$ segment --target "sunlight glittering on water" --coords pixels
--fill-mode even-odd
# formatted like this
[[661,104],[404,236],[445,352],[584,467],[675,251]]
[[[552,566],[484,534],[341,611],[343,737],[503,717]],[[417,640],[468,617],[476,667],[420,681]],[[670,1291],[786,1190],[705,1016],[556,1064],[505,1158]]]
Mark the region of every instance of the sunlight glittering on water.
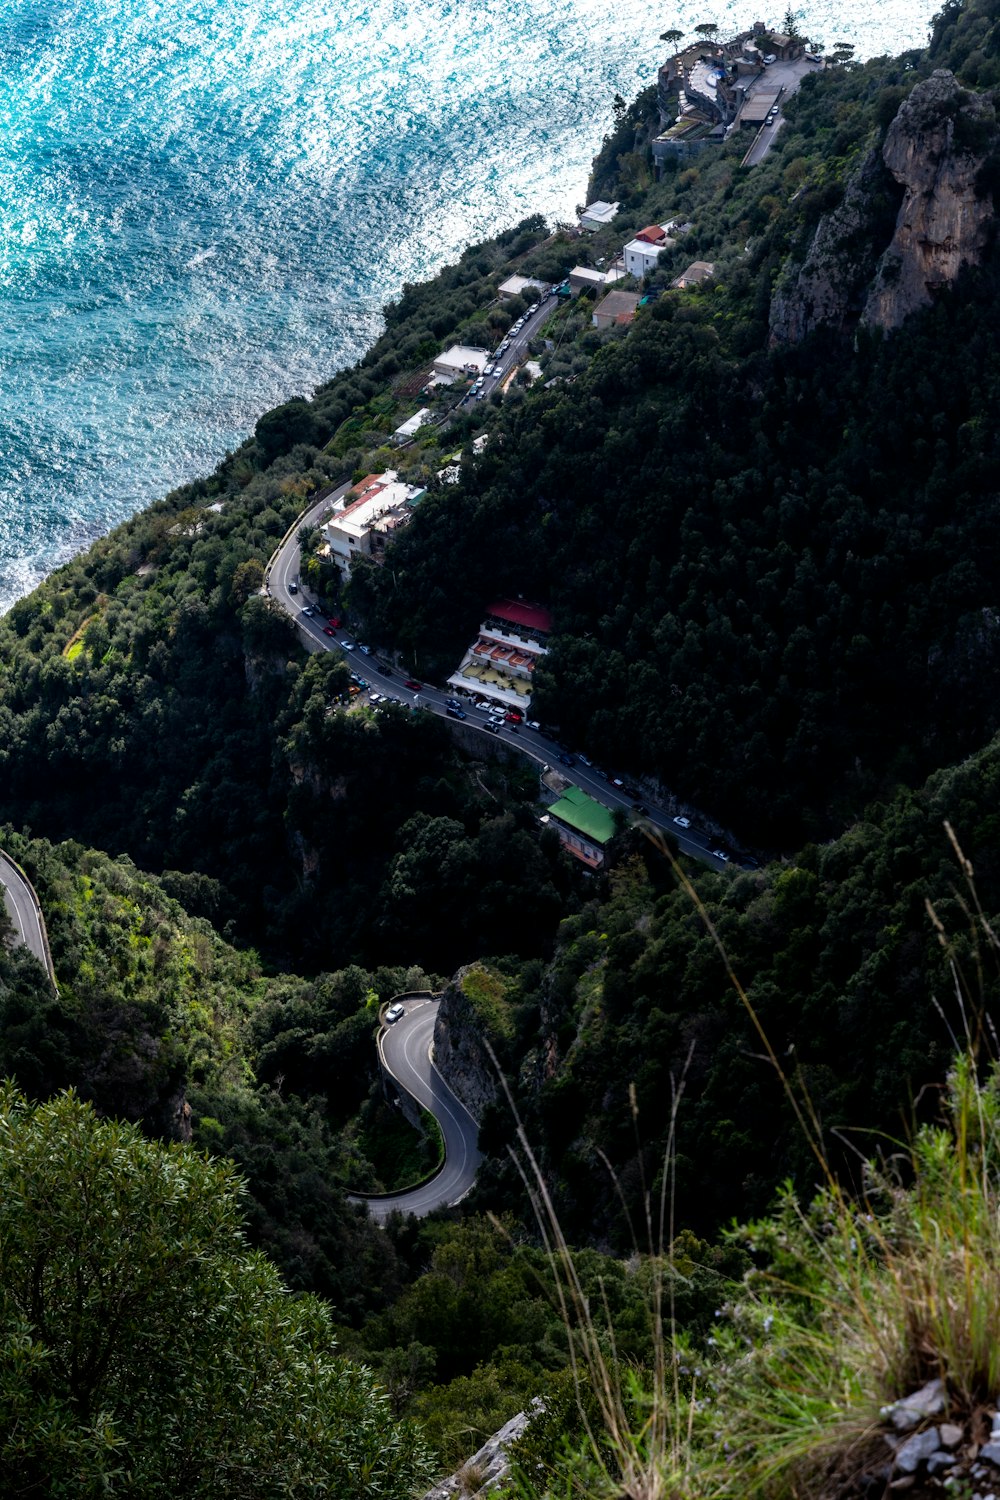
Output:
[[[608,123],[614,92],[630,97],[654,77],[663,28],[714,20],[727,32],[754,18],[734,5],[667,11],[625,0],[341,0],[6,0],[0,19],[0,610],[87,541],[185,479],[206,471],[245,436],[262,410],[294,393],[306,393],[361,353],[379,327],[379,306],[405,282],[425,276],[467,244],[536,211],[565,218],[582,198],[592,155]],[[800,10],[802,28],[827,42],[849,36],[863,56],[924,41],[928,22],[921,6],[891,2],[878,8]]]

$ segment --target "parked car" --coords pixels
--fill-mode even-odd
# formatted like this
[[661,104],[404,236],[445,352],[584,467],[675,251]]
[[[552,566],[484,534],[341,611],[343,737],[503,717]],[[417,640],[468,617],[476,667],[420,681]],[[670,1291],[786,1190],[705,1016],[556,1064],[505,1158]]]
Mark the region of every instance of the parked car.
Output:
[[423,684],[413,678],[405,680],[404,685],[407,689],[417,692],[422,690]]
[[371,690],[368,695],[370,703],[376,704],[384,701],[384,696],[376,690]]
[[353,651],[357,648],[355,643],[347,639],[343,639],[339,644],[344,651]]
[[539,721],[526,721],[526,727],[539,732],[541,727]]
[[569,767],[573,766],[574,762],[572,755],[565,753],[560,753],[557,757],[558,762],[565,766]]
[[450,698],[446,700],[446,707],[457,709],[461,708],[460,702],[454,698]]
[[474,706],[478,709],[485,712],[489,712],[492,706],[492,704],[487,700],[481,699],[475,701]]
[[307,617],[311,617],[316,613],[315,606],[310,605],[303,607],[302,614]]
[[509,710],[505,712],[505,718],[508,723],[519,724],[522,722],[522,715],[515,710]]
[[488,732],[495,734],[499,734],[500,730],[500,725],[494,720],[490,718],[482,727]]
[[363,644],[359,644],[357,648],[361,653],[367,656],[372,654],[371,649],[369,646]]
[[488,711],[491,717],[502,719],[506,718],[506,711],[502,706],[496,705],[491,705]]
[[721,849],[717,848],[710,851],[711,856],[716,858],[723,862],[727,863],[730,862],[730,854]]
[[690,828],[691,824],[691,820],[684,816],[674,816],[673,819],[674,824],[685,829]]
[[459,707],[448,704],[446,710],[447,715],[459,720],[463,720],[467,718],[467,714]]
[[624,788],[624,782],[622,778],[612,776],[610,779],[612,785],[619,789]]
[[335,631],[332,626],[328,625],[324,627],[324,634],[331,638],[335,636]]
[[386,1023],[393,1024],[403,1017],[405,1013],[405,1009],[403,1005],[399,1003],[395,1003],[388,1008],[385,1014]]
[[765,65],[773,65],[777,60],[776,55],[772,54],[764,55],[763,61]]

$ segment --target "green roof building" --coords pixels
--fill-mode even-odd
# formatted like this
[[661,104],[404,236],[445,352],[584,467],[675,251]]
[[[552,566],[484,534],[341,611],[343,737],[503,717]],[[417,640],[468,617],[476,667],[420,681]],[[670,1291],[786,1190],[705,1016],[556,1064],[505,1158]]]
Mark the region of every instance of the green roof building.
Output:
[[563,846],[573,855],[592,869],[602,868],[605,862],[607,848],[617,832],[611,811],[577,787],[569,787],[560,799],[548,808],[548,817],[558,833]]

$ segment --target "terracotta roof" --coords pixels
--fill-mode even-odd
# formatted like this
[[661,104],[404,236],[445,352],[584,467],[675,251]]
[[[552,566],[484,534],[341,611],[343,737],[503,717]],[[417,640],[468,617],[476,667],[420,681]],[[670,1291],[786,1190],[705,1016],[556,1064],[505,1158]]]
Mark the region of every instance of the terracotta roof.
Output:
[[637,233],[633,238],[652,244],[660,244],[666,238],[666,234],[662,227],[654,224],[646,227]]
[[553,627],[550,612],[543,607],[509,599],[501,599],[489,604],[487,614],[507,621],[512,624],[526,627],[540,632],[549,633]]

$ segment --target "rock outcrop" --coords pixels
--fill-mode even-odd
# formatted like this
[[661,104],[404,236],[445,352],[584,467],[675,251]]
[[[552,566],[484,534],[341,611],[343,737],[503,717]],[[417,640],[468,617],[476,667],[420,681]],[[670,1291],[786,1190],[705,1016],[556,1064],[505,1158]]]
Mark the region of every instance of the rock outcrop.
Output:
[[477,1121],[481,1119],[484,1109],[499,1096],[500,1080],[486,1044],[491,1027],[489,1014],[484,1014],[481,991],[492,989],[497,981],[480,965],[471,965],[459,971],[443,993],[434,1028],[434,1062],[449,1086]]
[[889,126],[881,152],[871,151],[848,181],[842,203],[820,220],[802,265],[788,268],[772,299],[770,326],[774,342],[796,343],[816,327],[848,328],[859,322],[891,332],[913,312],[931,302],[936,292],[954,281],[964,267],[980,264],[993,234],[996,214],[985,168],[996,159],[999,136],[993,97],[966,91],[948,70],[938,70],[915,87]]
[[897,328],[911,312],[931,302],[935,291],[954,282],[963,266],[979,264],[988,243],[996,214],[991,195],[979,191],[978,180],[987,157],[997,144],[997,120],[992,98],[964,91],[948,70],[938,70],[911,92],[889,128],[882,152],[884,163],[905,191],[891,242],[883,255],[861,321],[887,330]]
[[426,1493],[423,1500],[473,1500],[473,1497],[485,1495],[497,1489],[509,1472],[508,1448],[523,1432],[535,1411],[542,1408],[537,1398],[532,1408],[517,1414],[497,1433],[456,1473]]
[[797,343],[820,324],[837,330],[854,326],[865,308],[875,264],[883,249],[900,197],[895,181],[884,165],[880,152],[873,148],[848,180],[842,202],[820,219],[803,264],[789,265],[775,290],[770,313],[771,339],[784,343]]

